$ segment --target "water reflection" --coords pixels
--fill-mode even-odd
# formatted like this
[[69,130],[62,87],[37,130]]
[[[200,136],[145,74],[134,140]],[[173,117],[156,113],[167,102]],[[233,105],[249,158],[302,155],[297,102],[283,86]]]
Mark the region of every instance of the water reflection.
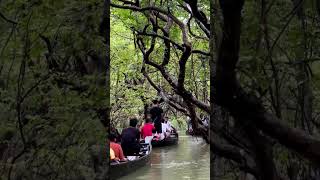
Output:
[[179,136],[179,141],[178,145],[166,147],[158,148],[154,148],[151,157],[151,165],[139,169],[135,172],[131,173],[126,176],[121,178],[120,180],[184,180],[193,179],[206,180],[210,179],[210,149],[209,145],[204,142],[201,138],[192,137],[188,136]]

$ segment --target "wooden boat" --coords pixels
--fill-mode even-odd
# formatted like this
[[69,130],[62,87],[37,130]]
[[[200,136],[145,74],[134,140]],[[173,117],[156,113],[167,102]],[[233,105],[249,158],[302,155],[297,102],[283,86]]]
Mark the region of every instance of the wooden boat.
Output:
[[149,143],[141,143],[142,147],[138,157],[137,155],[137,159],[129,161],[117,162],[111,162],[110,165],[110,175],[109,173],[110,180],[114,180],[126,175],[137,170],[138,169],[145,166],[145,165],[150,164],[151,160],[150,162],[152,148]]
[[151,143],[153,148],[154,147],[160,147],[173,145],[177,144],[178,140],[178,135],[179,134],[175,133],[173,134],[172,134],[168,137],[160,141],[154,141],[154,139]]

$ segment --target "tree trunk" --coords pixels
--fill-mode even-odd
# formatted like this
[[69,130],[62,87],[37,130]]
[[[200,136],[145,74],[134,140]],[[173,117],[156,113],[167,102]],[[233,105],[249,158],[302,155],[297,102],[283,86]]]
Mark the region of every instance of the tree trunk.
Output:
[[231,115],[244,124],[254,124],[254,127],[260,130],[267,135],[277,140],[281,144],[292,150],[296,151],[311,161],[317,164],[320,162],[320,154],[319,150],[320,146],[320,140],[307,134],[299,129],[293,128],[288,125],[266,110],[263,105],[257,97],[244,91],[240,85],[236,77],[236,65],[239,59],[241,16],[241,12],[244,1],[242,0],[221,0],[220,3],[224,18],[223,36],[220,47],[217,61],[216,72],[217,73],[215,81],[211,81],[211,83],[215,83],[216,87],[215,99],[218,104],[227,108]]

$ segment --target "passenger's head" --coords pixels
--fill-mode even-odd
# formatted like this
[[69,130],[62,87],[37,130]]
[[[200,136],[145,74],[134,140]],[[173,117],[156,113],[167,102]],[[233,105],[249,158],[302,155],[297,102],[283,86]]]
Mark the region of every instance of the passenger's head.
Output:
[[148,123],[152,122],[151,116],[152,115],[148,114],[146,116],[145,122]]
[[165,119],[163,117],[161,120],[161,123],[165,123]]
[[108,139],[112,142],[116,142],[116,140],[117,136],[113,133],[111,133],[108,135]]
[[164,118],[165,122],[169,122],[168,121],[169,118],[167,116]]
[[156,129],[154,129],[153,128],[152,133],[156,133]]
[[131,127],[136,127],[138,122],[137,118],[131,118],[129,124]]
[[156,99],[155,99],[152,101],[154,105],[158,105],[159,103],[160,102]]

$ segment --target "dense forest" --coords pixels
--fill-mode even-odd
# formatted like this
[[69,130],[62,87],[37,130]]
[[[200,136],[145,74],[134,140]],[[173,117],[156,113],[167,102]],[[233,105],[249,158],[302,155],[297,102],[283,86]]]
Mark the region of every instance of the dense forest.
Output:
[[[238,169],[238,178],[247,179],[249,174],[257,179],[319,179],[319,162],[320,164],[319,112],[318,82],[319,74],[318,68],[319,52],[319,22],[320,18],[319,1],[301,1],[297,0],[287,1],[242,1],[222,0],[218,3],[212,0],[211,7],[211,50],[212,54],[211,63],[211,85],[212,111],[211,128],[213,137],[210,139],[212,151],[224,159],[216,158],[214,170],[216,174],[222,175],[231,170]],[[221,172],[222,166],[226,170]]]
[[93,179],[99,170],[97,164],[101,159],[96,155],[105,156],[105,150],[101,151],[106,139],[107,116],[108,94],[106,90],[106,50],[107,40],[105,35],[107,30],[106,21],[107,12],[103,9],[108,7],[101,1],[75,1],[71,0],[45,1],[35,0],[29,1],[23,0],[13,1],[0,1],[0,115],[1,119],[0,132],[0,179]]
[[[120,2],[115,1],[111,9],[111,44],[110,48],[111,66],[111,125],[115,127],[122,128],[127,126],[128,119],[133,116],[138,116],[143,122],[143,117],[153,99],[162,99],[162,106],[166,114],[177,128],[186,128],[186,116],[194,115],[194,117],[199,119],[199,113],[209,112],[209,51],[209,39],[199,27],[193,19],[188,22],[181,22],[187,20],[190,14],[186,10],[181,7],[174,8],[170,11],[182,20],[175,19],[181,23],[188,23],[192,34],[186,33],[186,38],[188,38],[194,49],[184,53],[184,45],[180,45],[182,41],[181,30],[179,26],[172,20],[162,15],[158,15],[151,12],[138,12],[127,10],[126,7],[131,7],[135,8],[136,6],[126,6],[123,9]],[[140,6],[159,6],[164,5],[170,7],[174,7],[180,3],[173,2],[153,2],[142,1]],[[209,2],[201,5],[205,10],[209,15]],[[178,78],[178,84],[175,82]],[[194,126],[198,125],[197,121]]]
[[[183,128],[187,116],[191,118],[192,126],[211,146],[211,179],[304,180],[320,179],[319,87],[320,73],[319,68],[320,1],[316,0],[255,0],[144,0],[84,1],[62,0],[50,1],[32,0],[0,1],[0,134],[0,179],[75,179],[98,179],[102,171],[106,174],[108,159],[105,155],[106,135],[110,126],[124,128],[129,117],[135,116],[142,119],[146,108],[154,98],[161,98],[166,112],[175,123]],[[210,115],[210,128],[203,125],[200,119],[201,114]]]
[[[139,58],[142,64],[135,70],[142,72],[135,81],[133,80],[127,84],[137,83],[144,84],[140,81],[142,75],[159,95],[166,100],[166,104],[191,118],[193,127],[200,132],[205,139],[210,140],[211,150],[216,156],[211,156],[211,161],[214,165],[210,178],[223,179],[313,179],[319,176],[319,137],[318,132],[319,122],[317,109],[318,105],[317,96],[318,64],[319,54],[318,50],[319,22],[319,1],[313,1],[234,1],[230,0],[212,1],[129,1],[119,0],[111,4],[124,23],[133,32],[131,37],[135,46],[130,47],[141,51],[134,58]],[[204,93],[209,83],[197,83],[197,77],[193,76],[194,71],[205,74],[202,78],[207,78],[209,70],[200,68],[208,66],[208,60],[210,64],[210,101],[204,96],[197,96],[197,87]],[[208,130],[202,126],[198,116],[202,112],[211,113],[210,130],[210,138],[208,138]],[[126,54],[130,53],[125,49]]]

